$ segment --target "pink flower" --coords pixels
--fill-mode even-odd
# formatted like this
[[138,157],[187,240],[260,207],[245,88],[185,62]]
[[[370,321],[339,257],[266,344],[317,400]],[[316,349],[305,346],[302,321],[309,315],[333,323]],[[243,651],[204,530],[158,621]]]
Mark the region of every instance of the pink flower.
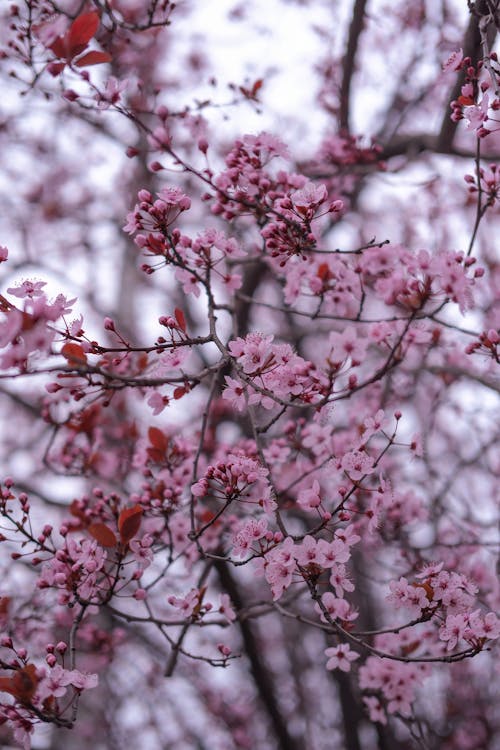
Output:
[[76,669],[69,671],[67,677],[70,683],[78,690],[90,689],[95,688],[98,684],[98,675],[96,674],[83,673]]
[[239,338],[229,343],[229,350],[232,356],[237,358],[245,373],[250,374],[261,372],[266,366],[269,366],[272,355],[272,350],[271,346],[273,338],[272,336],[265,336],[259,333],[249,333],[245,339]]
[[298,493],[297,502],[299,506],[305,510],[312,510],[318,507],[321,503],[320,490],[320,486],[318,481],[314,480],[312,487],[308,489],[303,490]]
[[132,539],[129,544],[130,549],[138,565],[138,569],[142,571],[148,567],[153,561],[153,552],[151,548],[153,543],[153,537],[149,534],[145,534],[140,540],[136,539]]
[[294,192],[290,197],[296,211],[300,216],[308,220],[312,219],[318,208],[328,198],[327,190],[325,185],[316,185],[309,181],[303,188]]
[[102,91],[97,93],[96,96],[97,104],[99,109],[108,109],[111,104],[116,104],[120,101],[122,92],[126,89],[128,82],[127,78],[121,81],[113,76],[110,76],[106,83],[105,89]]
[[199,281],[195,275],[190,271],[184,268],[178,268],[175,273],[176,279],[182,284],[183,290],[185,294],[193,294],[197,298],[199,297],[201,292],[199,286]]
[[463,51],[461,47],[460,49],[453,52],[451,54],[445,62],[442,67],[443,71],[456,71],[460,70],[463,58]]
[[334,587],[337,597],[342,598],[345,591],[351,592],[355,589],[354,585],[349,578],[346,571],[345,565],[341,564],[336,564],[332,566],[330,574],[330,584]]
[[339,644],[338,646],[325,649],[325,655],[329,657],[326,666],[328,670],[340,669],[341,671],[348,672],[351,670],[351,663],[359,658],[361,654],[351,651],[349,644]]
[[190,618],[199,602],[199,591],[193,588],[183,597],[169,596],[167,600],[169,604],[179,610],[182,615],[186,618]]
[[42,701],[51,696],[56,698],[61,697],[67,692],[67,687],[70,683],[69,672],[63,668],[60,664],[56,664],[45,676],[38,686],[37,695]]
[[350,358],[353,366],[358,365],[362,362],[365,356],[367,344],[366,340],[359,338],[353,326],[349,326],[341,333],[334,332],[330,334],[329,340],[329,344],[332,350],[330,357],[332,363],[339,364]]
[[362,698],[367,708],[369,715],[371,721],[376,722],[383,724],[387,724],[387,718],[382,705],[379,699],[375,696],[366,696]]
[[465,107],[464,110],[464,117],[468,122],[467,129],[474,130],[481,128],[488,119],[489,97],[487,93],[484,93],[480,103]]
[[12,295],[21,298],[29,298],[31,299],[43,295],[42,287],[46,286],[46,282],[26,280],[16,287],[11,287],[7,289],[7,292]]
[[463,614],[459,614],[455,615],[451,614],[446,617],[446,622],[440,627],[439,634],[440,639],[447,642],[446,650],[453,650],[461,639],[463,638],[467,625],[467,617]]
[[[356,532],[356,531],[352,525],[348,525],[343,529],[337,529],[335,532],[335,538],[343,542],[350,547],[352,546],[361,540],[361,538]],[[344,562],[342,559],[340,562]]]
[[363,451],[355,450],[344,455],[341,462],[341,466],[348,475],[351,480],[356,481],[361,479],[365,476],[373,473],[374,459]]
[[252,519],[245,523],[233,538],[233,554],[237,557],[242,558],[252,551],[252,544],[265,536],[267,532],[267,519],[258,519],[260,520]]
[[295,554],[298,564],[302,566],[306,566],[313,563],[321,567],[323,565],[324,557],[319,542],[310,535],[306,535],[301,544],[296,546]]
[[231,623],[236,620],[236,614],[233,609],[231,603],[230,597],[226,594],[220,594],[220,605],[218,611],[220,613],[226,618],[229,623]]
[[161,413],[169,403],[169,399],[167,396],[163,396],[159,391],[155,391],[148,399],[147,403],[151,407],[153,411],[153,415],[155,416]]
[[229,401],[234,408],[239,411],[244,411],[246,405],[245,386],[239,381],[227,375],[225,379],[226,387],[224,390],[222,395],[223,399]]
[[331,568],[337,563],[344,563],[348,561],[350,557],[350,551],[349,546],[346,542],[339,538],[334,538],[330,543],[321,538],[318,542],[318,550],[320,550],[323,556],[323,567],[327,568]]
[[423,444],[422,437],[420,433],[416,433],[411,439],[410,448],[416,457],[423,457],[424,454],[423,449]]
[[344,622],[350,622],[358,618],[358,612],[353,609],[348,601],[340,598],[336,598],[332,592],[326,592],[321,596],[321,601],[323,608],[317,602],[315,605],[315,611],[319,614],[321,619],[323,622],[328,621],[323,610],[326,610],[331,620],[338,620]]
[[468,620],[469,628],[466,634],[467,638],[473,638],[494,640],[500,638],[500,621],[494,612],[490,612],[484,615],[478,609],[470,614]]

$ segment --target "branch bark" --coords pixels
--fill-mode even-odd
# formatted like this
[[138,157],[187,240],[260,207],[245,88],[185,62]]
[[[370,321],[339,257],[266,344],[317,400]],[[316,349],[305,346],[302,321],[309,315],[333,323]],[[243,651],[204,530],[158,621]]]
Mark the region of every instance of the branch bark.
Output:
[[[470,57],[472,65],[476,66],[479,60],[483,57],[481,33],[479,25],[481,17],[489,13],[487,0],[478,0],[471,15],[467,29],[463,41],[463,52],[465,57]],[[452,153],[452,147],[458,124],[450,119],[449,109],[447,106],[442,122],[437,141],[437,148],[440,153]],[[458,74],[453,87],[449,95],[448,100],[450,102],[458,98],[465,80],[465,71],[461,70]],[[488,32],[490,50],[496,35],[496,28],[492,24]]]
[[[291,736],[288,730],[286,722],[283,717],[274,692],[272,678],[262,659],[258,645],[249,620],[243,620],[238,622],[244,645],[243,651],[249,660],[251,673],[262,704],[266,711],[273,727],[280,750],[299,750],[303,749],[303,744]],[[230,597],[237,610],[243,609],[244,604],[238,587],[227,564],[221,561],[215,561],[214,566],[217,571],[222,588]]]
[[355,0],[349,32],[346,53],[343,62],[343,75],[340,92],[339,126],[341,130],[349,131],[350,127],[350,98],[352,79],[354,74],[356,57],[360,37],[363,30],[367,0]]

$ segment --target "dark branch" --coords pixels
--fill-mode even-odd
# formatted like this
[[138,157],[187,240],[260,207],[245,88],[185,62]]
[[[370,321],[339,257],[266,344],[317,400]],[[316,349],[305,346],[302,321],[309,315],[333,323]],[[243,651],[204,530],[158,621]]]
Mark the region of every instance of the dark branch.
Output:
[[[271,721],[280,750],[300,750],[303,746],[301,742],[297,741],[289,734],[287,724],[283,717],[274,692],[271,676],[262,659],[258,644],[253,632],[250,621],[240,619],[239,624],[244,646],[243,652],[249,660],[251,673],[262,704],[265,708]],[[221,561],[216,561],[214,565],[218,573],[222,588],[230,597],[237,611],[245,607],[241,597],[239,589],[226,563]]]
[[[474,11],[471,14],[470,20],[466,31],[463,43],[463,51],[465,57],[470,57],[472,65],[476,66],[478,62],[483,56],[481,35],[479,25],[481,17],[489,13],[487,0],[479,0],[475,5]],[[448,106],[443,118],[439,135],[437,141],[437,149],[439,153],[452,153],[452,146],[458,124],[450,119],[450,112]],[[465,81],[465,71],[461,70],[458,74],[454,85],[448,97],[449,102],[458,99]],[[497,31],[492,23],[488,32],[489,41],[491,49]]]
[[355,62],[359,39],[363,29],[367,0],[356,0],[354,5],[348,38],[346,53],[343,62],[343,77],[341,85],[340,94],[339,126],[341,130],[349,131],[350,90],[353,76],[355,69]]

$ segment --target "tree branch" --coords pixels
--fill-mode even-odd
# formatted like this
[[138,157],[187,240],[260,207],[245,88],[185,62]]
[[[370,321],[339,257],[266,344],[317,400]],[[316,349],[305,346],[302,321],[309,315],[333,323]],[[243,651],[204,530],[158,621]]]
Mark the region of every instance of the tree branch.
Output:
[[349,32],[346,53],[343,62],[343,75],[340,92],[340,99],[339,122],[340,129],[349,131],[350,127],[349,125],[350,95],[352,79],[355,69],[355,60],[360,36],[363,30],[367,0],[355,0]]
[[[463,42],[463,49],[464,57],[470,57],[472,66],[476,66],[479,60],[483,57],[481,33],[479,25],[481,17],[489,13],[487,0],[478,0],[474,7],[474,12],[472,12]],[[450,119],[449,107],[447,107],[442,122],[437,141],[439,153],[451,153],[453,141],[459,123]],[[458,99],[465,81],[465,70],[461,70],[458,74],[453,87],[448,98],[449,102]],[[488,33],[490,49],[494,41],[496,34],[495,26],[491,25]]]
[[[289,734],[287,725],[281,713],[273,688],[271,676],[262,659],[260,651],[249,620],[241,620],[239,625],[244,645],[244,652],[248,659],[253,679],[262,703],[267,712],[276,736],[280,750],[300,750],[304,746]],[[243,609],[244,604],[235,581],[226,563],[217,560],[214,564],[217,571],[223,589],[230,597],[237,610]]]

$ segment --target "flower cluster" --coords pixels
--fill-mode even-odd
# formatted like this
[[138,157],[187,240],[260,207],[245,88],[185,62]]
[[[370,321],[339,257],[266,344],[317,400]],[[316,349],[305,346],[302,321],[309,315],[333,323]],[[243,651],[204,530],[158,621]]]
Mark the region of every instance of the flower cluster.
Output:
[[468,344],[465,350],[467,354],[480,353],[492,358],[496,362],[500,363],[500,351],[499,347],[500,341],[500,334],[495,328],[481,333],[478,339]]
[[[478,138],[484,138],[493,132],[498,131],[500,127],[499,122],[494,115],[500,108],[500,100],[496,92],[492,97],[489,92],[492,87],[492,78],[494,91],[498,92],[498,83],[500,79],[500,70],[497,64],[498,60],[496,53],[491,53],[488,58],[479,61],[476,67],[471,64],[471,59],[463,56],[462,50],[452,54],[444,66],[445,70],[455,70],[463,69],[465,73],[465,81],[461,88],[460,96],[451,103],[452,114],[451,119],[456,122],[464,119],[467,123],[467,129],[475,131]],[[483,74],[488,71],[488,78]]]
[[371,720],[383,724],[387,724],[387,717],[384,711],[384,705],[388,714],[396,714],[406,717],[411,716],[416,690],[422,683],[425,677],[429,675],[430,669],[429,665],[420,663],[413,664],[380,659],[375,656],[369,656],[366,661],[359,669],[359,685],[366,694],[363,699]]
[[192,201],[177,187],[165,187],[157,195],[155,200],[149,191],[143,189],[138,192],[138,202],[135,206],[134,210],[127,215],[127,223],[122,229],[132,235],[136,235],[134,240],[137,245],[152,255],[164,255],[167,251],[167,240],[169,229],[183,211],[189,210]]
[[[259,208],[264,214],[268,206],[269,194],[284,195],[283,184],[284,174],[280,173],[275,180],[267,168],[271,160],[289,155],[287,147],[275,136],[263,132],[258,135],[245,135],[241,140],[237,140],[225,160],[227,169],[216,177],[214,184],[216,191],[216,200],[212,207],[212,212],[229,220],[240,214],[249,213],[251,209]],[[290,185],[291,190],[302,187],[306,179],[298,176]]]
[[235,500],[245,502],[256,503],[267,511],[274,510],[275,503],[271,496],[271,488],[267,480],[268,470],[252,458],[248,458],[243,455],[230,454],[226,459],[208,467],[203,477],[196,482],[191,488],[192,495],[197,498],[205,498],[209,497],[221,501],[228,505]]
[[328,381],[314,365],[293,352],[289,344],[273,344],[273,336],[260,333],[250,333],[245,339],[239,338],[230,342],[228,347],[237,364],[242,381],[248,385],[250,393],[248,395],[241,381],[227,376],[223,397],[232,403],[237,409],[242,410],[246,407],[247,397],[250,405],[259,404],[266,409],[271,409],[278,403],[297,399],[307,403],[316,403],[323,393]]
[[36,353],[39,356],[46,356],[52,352],[52,345],[56,337],[56,330],[52,324],[63,316],[69,314],[76,299],[68,300],[62,294],[58,295],[54,301],[50,302],[42,290],[46,282],[26,280],[17,286],[8,289],[7,293],[18,298],[24,299],[23,309],[18,308],[4,297],[0,295],[0,312],[2,316],[0,320],[0,349],[7,350],[0,356],[0,368],[5,369],[15,368],[25,372],[28,368],[30,357]]
[[343,204],[341,200],[334,201],[326,205],[328,197],[327,189],[324,185],[316,186],[308,181],[301,190],[296,190],[286,197],[275,200],[270,219],[261,231],[261,235],[265,240],[265,245],[272,258],[277,260],[278,266],[282,268],[292,256],[297,256],[306,260],[308,253],[316,249],[317,241],[311,225],[312,220],[328,213],[337,213],[343,210]]

